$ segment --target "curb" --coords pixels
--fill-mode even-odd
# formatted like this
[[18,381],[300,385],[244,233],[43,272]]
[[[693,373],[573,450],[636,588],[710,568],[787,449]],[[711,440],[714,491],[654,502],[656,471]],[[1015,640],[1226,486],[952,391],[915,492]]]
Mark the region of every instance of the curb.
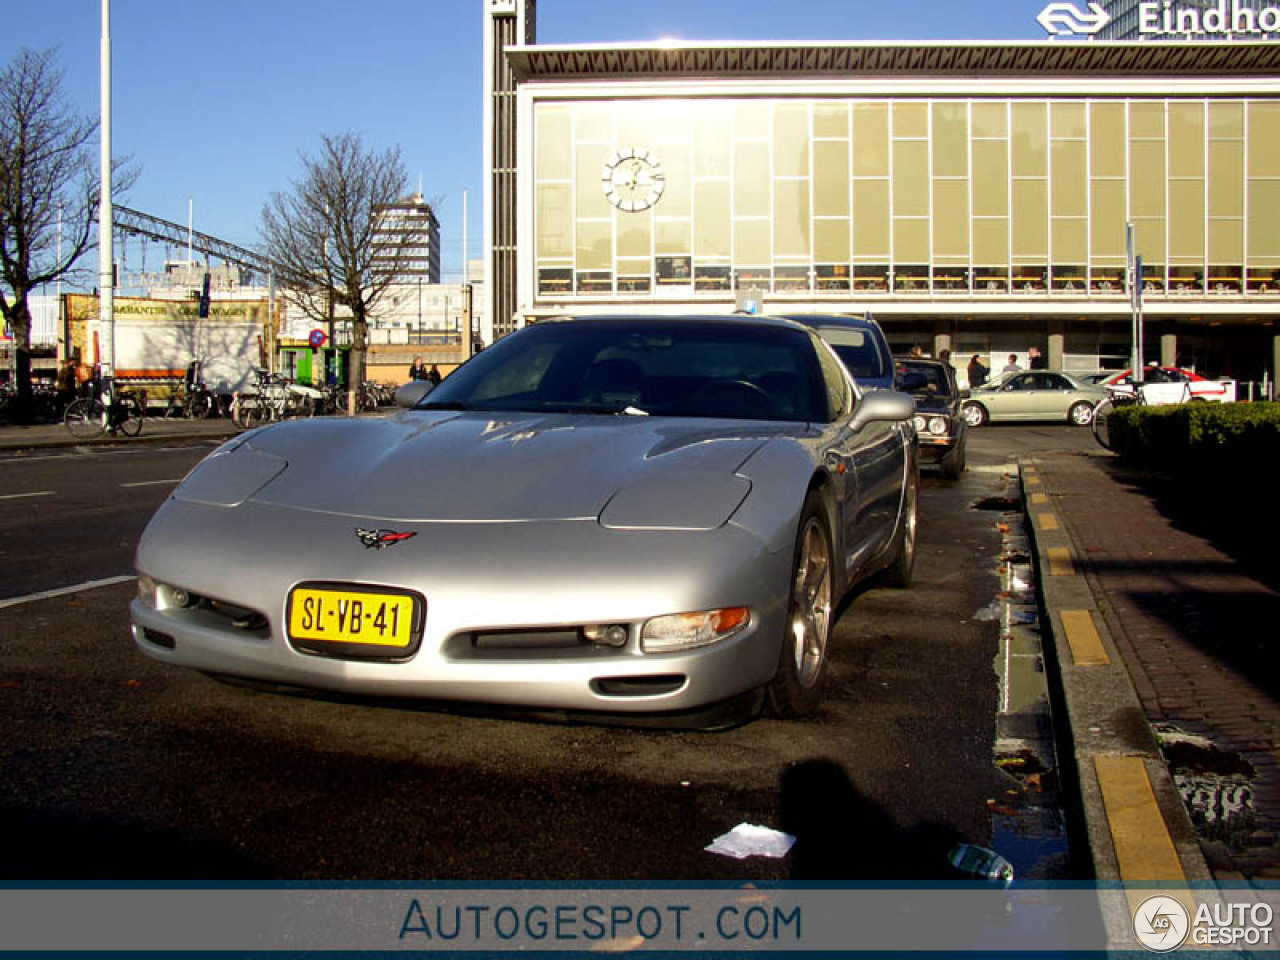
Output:
[[1065,714],[1058,722],[1067,730],[1080,788],[1079,802],[1096,881],[1132,884],[1166,884],[1211,883],[1213,878],[1188,815],[1161,753],[1120,652],[1113,641],[1092,590],[1084,576],[1080,556],[1045,491],[1034,459],[1019,460],[1023,497],[1036,563],[1046,645],[1054,660],[1057,695]]

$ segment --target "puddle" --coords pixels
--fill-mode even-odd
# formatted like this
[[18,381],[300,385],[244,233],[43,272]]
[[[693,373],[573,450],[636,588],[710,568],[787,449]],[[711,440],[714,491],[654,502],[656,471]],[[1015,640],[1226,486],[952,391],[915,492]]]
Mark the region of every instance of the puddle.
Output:
[[1022,508],[1021,501],[1012,498],[998,497],[988,497],[973,504],[973,508],[978,510],[1004,512],[1020,512]]
[[1185,731],[1172,724],[1155,724],[1155,730],[1178,791],[1189,813],[1193,826],[1202,838],[1224,842],[1231,849],[1239,851],[1247,845],[1247,838],[1259,827],[1253,802],[1253,781],[1256,773],[1252,765],[1237,753],[1221,750],[1211,740]]
[[[973,503],[973,509],[1003,514],[995,523],[1003,538],[997,562],[998,591],[989,604],[973,614],[975,620],[999,623],[999,650],[994,666],[999,684],[994,765],[1006,775],[1007,787],[1001,795],[987,799],[992,833],[990,847],[1014,865],[1016,883],[1032,880],[1068,879],[1072,876],[1066,820],[1062,810],[1041,639],[1035,574],[1020,496],[992,496]],[[1009,486],[1017,490],[1017,478],[1008,476]]]

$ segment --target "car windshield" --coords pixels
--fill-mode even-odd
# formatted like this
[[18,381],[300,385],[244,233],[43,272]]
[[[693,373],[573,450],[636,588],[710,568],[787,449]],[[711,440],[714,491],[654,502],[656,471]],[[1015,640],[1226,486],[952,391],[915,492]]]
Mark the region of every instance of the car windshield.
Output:
[[898,389],[916,396],[946,396],[952,393],[943,368],[940,364],[924,363],[908,360],[897,361],[896,385]]
[[889,359],[880,348],[875,338],[866,331],[855,327],[830,325],[825,325],[818,328],[820,335],[831,346],[856,380],[874,380],[886,377],[889,372]]
[[814,346],[805,331],[781,326],[672,320],[614,320],[553,322],[534,325],[501,340],[459,369],[419,403],[417,409],[441,409],[751,419],[785,421],[826,421],[826,392]]

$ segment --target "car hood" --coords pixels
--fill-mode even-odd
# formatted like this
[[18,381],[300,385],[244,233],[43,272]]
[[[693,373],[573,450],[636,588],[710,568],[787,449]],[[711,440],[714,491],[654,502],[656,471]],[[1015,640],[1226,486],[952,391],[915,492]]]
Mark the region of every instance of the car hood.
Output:
[[232,448],[216,453],[174,493],[178,499],[230,507],[250,499],[256,503],[390,521],[427,522],[526,521],[601,518],[608,526],[706,528],[724,524],[750,492],[750,482],[735,471],[771,438],[788,431],[771,428],[744,431],[742,422],[610,416],[413,412],[386,419],[300,420],[263,428]]
[[944,396],[917,396],[915,398],[918,412],[924,414],[951,414],[955,401],[951,398]]

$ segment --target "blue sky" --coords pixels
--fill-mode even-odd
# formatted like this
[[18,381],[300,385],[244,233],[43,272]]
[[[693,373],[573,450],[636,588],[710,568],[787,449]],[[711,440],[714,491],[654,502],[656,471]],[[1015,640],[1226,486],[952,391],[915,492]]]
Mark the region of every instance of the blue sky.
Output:
[[[461,273],[463,191],[468,191],[468,249],[473,258],[482,253],[482,0],[219,0],[112,0],[113,148],[141,167],[140,179],[123,203],[155,216],[186,225],[190,200],[196,229],[247,247],[257,243],[260,210],[272,191],[286,190],[300,171],[299,151],[315,152],[321,133],[356,132],[370,148],[400,147],[413,186],[439,201],[446,276]],[[1045,39],[1036,19],[1046,0],[592,0],[538,0],[538,43],[650,41],[665,38],[696,41]],[[69,101],[84,114],[97,115],[99,101],[100,1],[90,0],[1,0],[0,61],[7,65],[21,48],[57,49]],[[153,243],[147,251],[147,270],[160,266],[163,251]],[[130,270],[138,269],[136,247],[128,252]]]

